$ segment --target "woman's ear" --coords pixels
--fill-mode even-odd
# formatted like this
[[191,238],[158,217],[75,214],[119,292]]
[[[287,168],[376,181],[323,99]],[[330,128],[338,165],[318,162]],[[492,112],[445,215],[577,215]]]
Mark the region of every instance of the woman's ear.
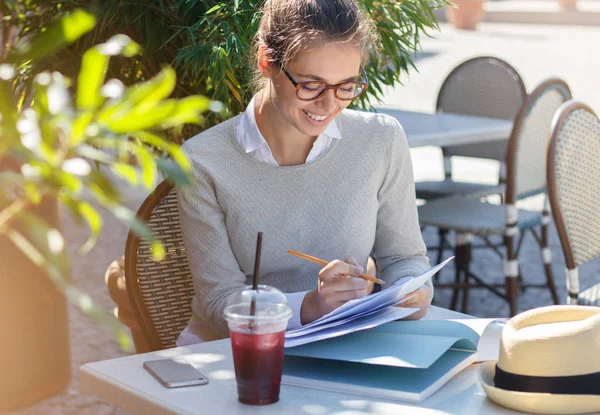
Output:
[[270,63],[265,46],[260,46],[258,52],[258,69],[264,78],[270,79],[273,77],[271,61]]

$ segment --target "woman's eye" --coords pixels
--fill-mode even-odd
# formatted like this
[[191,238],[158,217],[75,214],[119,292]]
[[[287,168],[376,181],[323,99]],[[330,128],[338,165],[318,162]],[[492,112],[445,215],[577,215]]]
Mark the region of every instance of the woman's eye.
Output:
[[304,89],[312,92],[313,91],[317,91],[321,89],[321,85],[317,84],[308,84],[303,86]]
[[354,84],[350,84],[348,85],[344,85],[341,87],[342,91],[347,92],[352,92],[356,89],[356,85]]

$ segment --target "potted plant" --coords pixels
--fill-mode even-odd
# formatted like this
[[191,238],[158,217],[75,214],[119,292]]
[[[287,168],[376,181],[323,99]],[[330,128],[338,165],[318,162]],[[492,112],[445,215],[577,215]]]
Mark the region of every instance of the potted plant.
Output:
[[452,5],[446,7],[446,13],[449,22],[453,24],[455,28],[466,30],[475,30],[477,25],[483,18],[485,13],[484,8],[485,0],[452,0]]
[[107,170],[135,185],[141,184],[151,189],[158,170],[178,184],[188,183],[190,165],[180,148],[165,138],[166,132],[201,122],[203,112],[216,107],[208,98],[196,95],[178,99],[169,99],[176,83],[174,70],[166,66],[152,79],[126,87],[118,80],[105,81],[110,58],[114,56],[129,58],[139,53],[140,46],[125,35],[117,35],[85,52],[76,79],[70,80],[59,72],[42,72],[31,78],[33,83],[24,86],[20,75],[40,58],[54,54],[93,28],[97,19],[87,11],[75,10],[27,41],[18,43],[0,65],[0,284],[1,339],[0,346],[0,412],[26,406],[55,393],[67,386],[71,374],[66,300],[74,301],[85,312],[115,332],[123,347],[131,348],[128,334],[115,318],[99,309],[85,293],[79,291],[70,281],[64,239],[61,231],[59,208],[67,208],[78,222],[87,224],[92,237],[81,249],[83,254],[92,247],[102,227],[98,206],[102,207],[124,221],[142,237],[152,240],[155,256],[160,259],[163,249],[146,226],[122,202],[123,196],[108,177]]

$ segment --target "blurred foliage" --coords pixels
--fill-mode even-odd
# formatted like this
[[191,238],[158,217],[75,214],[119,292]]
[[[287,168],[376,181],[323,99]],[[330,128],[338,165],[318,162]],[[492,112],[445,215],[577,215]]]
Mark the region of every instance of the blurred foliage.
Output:
[[[155,76],[127,87],[117,79],[105,80],[111,58],[131,59],[139,54],[140,46],[125,35],[118,34],[82,53],[76,75],[68,77],[57,71],[37,73],[30,78],[22,76],[41,59],[58,53],[66,46],[92,30],[96,23],[96,16],[82,10],[75,10],[40,31],[19,33],[15,45],[0,63],[0,234],[8,238],[33,262],[43,269],[57,286],[84,311],[115,330],[123,346],[129,347],[129,337],[115,318],[96,307],[88,295],[77,290],[68,277],[64,237],[57,227],[32,212],[44,200],[57,200],[69,209],[79,224],[87,224],[91,237],[81,248],[82,253],[88,252],[94,245],[102,227],[102,218],[97,207],[103,207],[124,222],[142,238],[150,241],[156,259],[160,260],[164,253],[162,245],[132,211],[125,206],[122,192],[106,174],[108,170],[127,181],[129,185],[143,185],[150,191],[155,185],[158,171],[179,185],[188,183],[191,172],[190,163],[179,147],[166,138],[165,131],[177,130],[186,124],[200,124],[204,113],[220,105],[200,95],[188,95],[184,98],[170,98],[176,86],[176,73],[171,67],[165,66]],[[23,88],[22,82],[28,82],[29,88]]]
[[[47,0],[4,0],[4,17],[6,22],[20,27],[19,33],[26,38],[30,32],[38,32],[54,17],[76,8],[89,8],[98,18],[98,23],[93,31],[62,52],[39,62],[23,75],[28,79],[24,84],[29,85],[34,74],[43,70],[58,70],[69,76],[74,76],[78,67],[78,56],[93,45],[118,33],[124,33],[141,44],[145,53],[135,60],[115,59],[109,68],[109,74],[127,85],[152,77],[164,62],[172,65],[178,75],[174,96],[183,97],[193,94],[200,94],[221,101],[225,107],[225,112],[210,115],[202,128],[207,128],[244,110],[252,95],[250,85],[252,77],[251,41],[260,21],[259,9],[263,0],[229,0],[225,1],[207,0],[104,0],[100,1],[80,0],[51,1]],[[448,3],[444,0],[361,0],[366,12],[376,23],[381,40],[366,69],[370,82],[370,87],[357,105],[367,109],[382,96],[383,86],[396,84],[413,64],[412,59],[419,46],[420,36],[438,28],[433,10]],[[198,129],[188,129],[182,134],[172,134],[171,139],[179,142],[195,133]]]

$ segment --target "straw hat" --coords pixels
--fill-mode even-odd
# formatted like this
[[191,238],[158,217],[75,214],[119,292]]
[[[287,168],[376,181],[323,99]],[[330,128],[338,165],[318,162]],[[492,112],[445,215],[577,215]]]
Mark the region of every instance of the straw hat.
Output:
[[547,414],[565,414],[586,413],[600,411],[600,307],[568,306],[551,306],[534,309],[520,314],[511,319],[503,329],[498,360],[483,363],[479,370],[479,379],[489,399],[502,406],[525,412]]

